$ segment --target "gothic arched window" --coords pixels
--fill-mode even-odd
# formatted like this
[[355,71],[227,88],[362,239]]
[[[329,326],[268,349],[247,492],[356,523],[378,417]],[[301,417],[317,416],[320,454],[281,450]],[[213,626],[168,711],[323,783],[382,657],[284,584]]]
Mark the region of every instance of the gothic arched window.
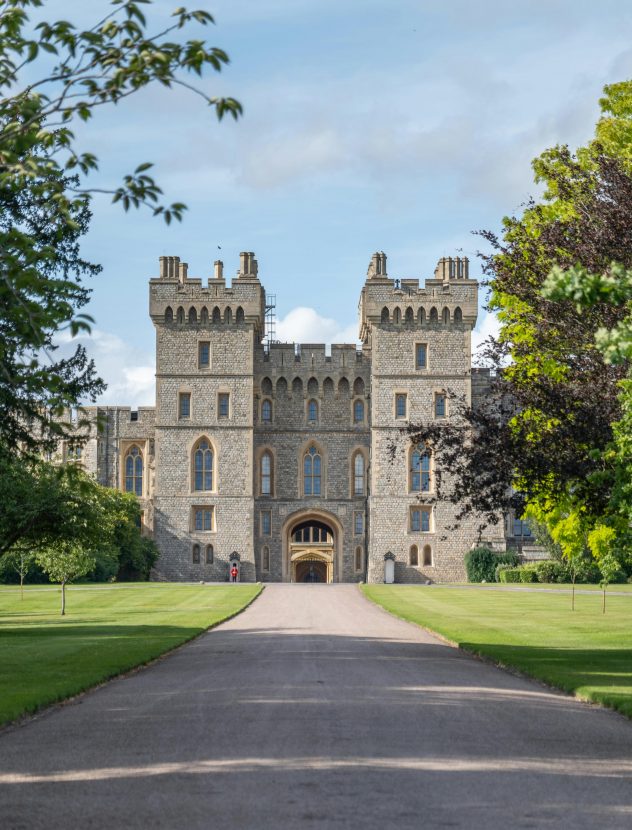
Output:
[[311,446],[305,453],[303,461],[303,491],[305,496],[316,495],[321,495],[322,458],[315,447]]
[[193,452],[194,482],[194,491],[213,491],[214,469],[214,457],[213,450],[209,442],[206,438],[202,438],[196,445]]
[[365,461],[364,456],[361,452],[357,452],[353,459],[353,496],[360,496],[365,494]]
[[140,498],[143,492],[143,461],[141,452],[137,446],[133,446],[128,451],[125,457],[125,491],[133,493]]

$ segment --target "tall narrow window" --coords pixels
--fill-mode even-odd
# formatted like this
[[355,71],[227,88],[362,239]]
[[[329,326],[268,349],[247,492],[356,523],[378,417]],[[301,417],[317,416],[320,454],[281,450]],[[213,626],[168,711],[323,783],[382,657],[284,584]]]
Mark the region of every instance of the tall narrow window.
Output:
[[198,368],[209,368],[210,364],[210,341],[198,341]]
[[396,418],[401,419],[405,419],[407,414],[407,395],[404,393],[398,393],[395,397],[395,412]]
[[261,467],[260,489],[261,495],[271,495],[272,491],[272,454],[266,451],[261,457],[260,463]]
[[365,494],[365,460],[363,455],[361,452],[357,452],[354,457],[353,465],[354,483],[353,492],[355,496],[361,496]]
[[413,492],[428,492],[431,488],[431,462],[429,450],[415,448],[410,456],[411,460],[410,473],[410,490]]
[[229,419],[230,402],[230,398],[229,393],[219,393],[218,398],[218,417],[221,419]]
[[143,465],[142,454],[137,446],[133,446],[128,451],[125,458],[125,491],[133,493],[140,498],[143,492]]
[[435,418],[444,418],[446,415],[446,396],[443,392],[435,394]]
[[262,570],[267,573],[270,569],[270,554],[268,546],[264,546],[262,553]]
[[355,550],[355,571],[358,572],[362,570],[362,548],[358,546]]
[[364,422],[364,403],[360,400],[356,400],[354,403],[354,423],[358,424]]
[[316,422],[318,419],[318,404],[316,400],[310,399],[308,403],[308,421],[312,422]]
[[265,510],[260,513],[261,519],[261,534],[267,536],[271,535],[271,510]]
[[354,514],[354,534],[357,536],[362,535],[364,531],[364,514],[360,511],[355,511]]
[[321,476],[322,462],[321,457],[316,448],[312,446],[305,452],[303,467],[304,495],[308,496],[315,495],[321,495]]
[[193,456],[194,466],[194,490],[199,491],[209,491],[213,490],[214,467],[214,460],[212,448],[206,439],[201,439],[196,446]]
[[187,392],[179,393],[179,419],[189,419],[191,416],[191,394]]
[[427,368],[427,344],[423,343],[416,343],[416,368]]
[[214,552],[213,545],[207,545],[206,548],[206,564],[213,564],[214,560]]
[[412,545],[409,552],[409,562],[410,566],[415,567],[419,566],[419,560],[418,549],[416,545]]
[[270,423],[272,420],[272,402],[268,399],[264,399],[262,403],[261,412],[262,422],[266,423]]
[[433,565],[432,552],[430,545],[425,545],[423,549],[423,567],[430,567]]
[[192,560],[193,564],[200,564],[200,547],[198,544],[194,544],[192,550]]

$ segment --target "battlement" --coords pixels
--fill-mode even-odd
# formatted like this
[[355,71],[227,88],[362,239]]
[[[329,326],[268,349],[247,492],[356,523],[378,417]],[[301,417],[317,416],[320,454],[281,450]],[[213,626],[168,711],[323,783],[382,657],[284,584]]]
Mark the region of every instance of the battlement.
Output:
[[256,352],[256,361],[267,371],[275,369],[283,371],[291,367],[294,371],[299,368],[319,370],[317,369],[329,370],[336,368],[344,369],[364,364],[368,367],[370,358],[354,344],[332,344],[330,354],[328,354],[326,344],[322,343],[273,343],[268,347],[261,346]]
[[456,325],[471,329],[475,326],[478,310],[478,282],[469,278],[469,262],[467,257],[443,257],[439,261],[432,278],[427,278],[421,286],[418,278],[390,279],[386,273],[386,256],[382,253],[375,253],[372,258],[360,300],[360,338],[366,344],[372,325],[410,326],[415,327]]
[[258,279],[258,265],[253,252],[241,252],[240,257],[240,267],[231,285],[227,286],[223,274],[223,261],[217,260],[214,264],[214,272],[205,286],[202,279],[188,276],[188,265],[175,256],[164,256],[159,258],[159,278],[150,278],[150,315],[155,325],[181,325],[253,324],[258,336],[263,334],[265,311],[265,292]]

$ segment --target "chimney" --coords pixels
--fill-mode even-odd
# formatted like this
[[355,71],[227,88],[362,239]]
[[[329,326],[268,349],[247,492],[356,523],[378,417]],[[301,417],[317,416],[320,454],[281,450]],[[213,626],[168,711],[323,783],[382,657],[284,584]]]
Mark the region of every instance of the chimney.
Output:
[[188,263],[179,263],[178,278],[180,283],[184,283],[187,279],[188,267]]
[[216,260],[214,263],[214,279],[219,280],[223,280],[223,262],[220,260]]

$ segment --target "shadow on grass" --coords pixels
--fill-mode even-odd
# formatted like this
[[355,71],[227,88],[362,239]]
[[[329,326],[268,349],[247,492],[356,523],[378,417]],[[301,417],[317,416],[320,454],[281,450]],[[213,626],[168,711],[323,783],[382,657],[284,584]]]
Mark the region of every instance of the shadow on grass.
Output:
[[560,648],[461,642],[460,647],[469,652],[489,658],[504,666],[514,668],[565,691],[579,695],[583,698],[608,705],[632,717],[632,649],[596,648],[592,649]]

